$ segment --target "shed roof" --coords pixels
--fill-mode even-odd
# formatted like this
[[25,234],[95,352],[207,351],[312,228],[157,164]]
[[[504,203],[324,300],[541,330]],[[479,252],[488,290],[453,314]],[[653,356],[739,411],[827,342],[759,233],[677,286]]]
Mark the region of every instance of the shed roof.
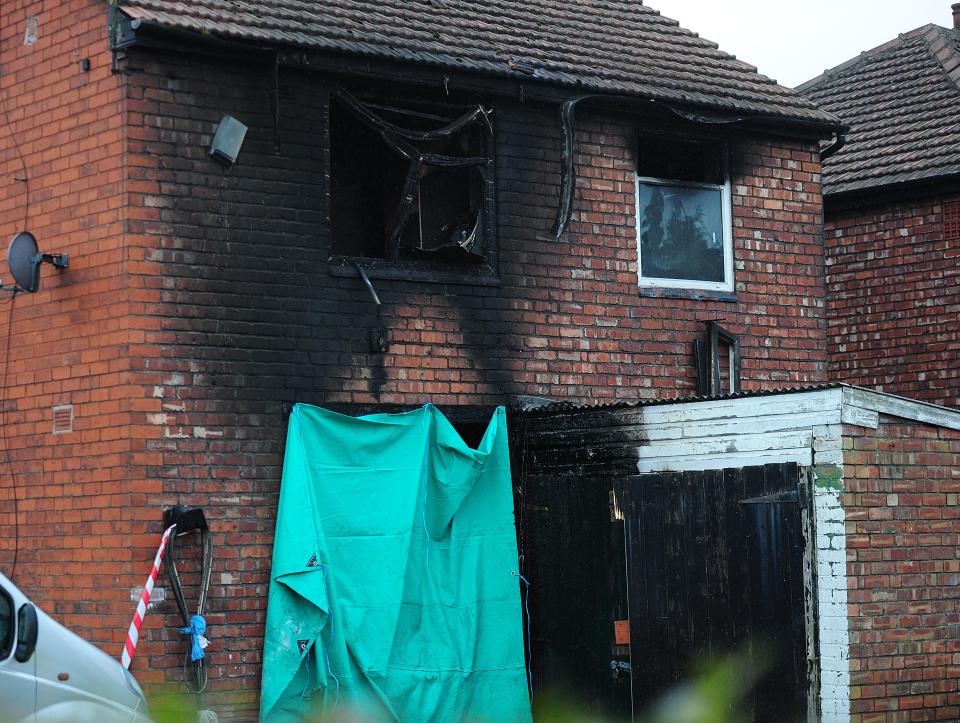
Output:
[[533,416],[550,416],[559,414],[605,410],[626,409],[703,402],[713,402],[745,398],[801,394],[827,389],[840,389],[847,385],[839,382],[822,382],[806,384],[800,386],[759,389],[709,396],[705,396],[693,394],[669,397],[657,397],[628,401],[614,402],[604,401],[580,404],[564,401],[554,401],[546,398],[526,396],[518,396],[513,399],[512,406],[522,413]]
[[330,0],[322,3],[296,0],[123,0],[121,9],[130,19],[162,28],[185,30],[269,46],[284,46],[364,56],[537,81],[605,94],[635,96],[668,103],[699,106],[734,112],[746,117],[814,125],[822,129],[840,126],[837,119],[801,95],[758,73],[756,69],[636,0],[583,0],[574,4],[564,0]]
[[863,191],[904,183],[960,175],[960,32],[931,24],[916,29],[827,71],[798,87],[799,91],[850,125],[846,146],[825,161],[823,170],[824,192],[828,195]]
[[526,437],[524,450],[535,450],[530,460],[549,469],[549,475],[570,474],[582,476],[619,474],[628,460],[634,460],[639,473],[714,469],[794,462],[801,465],[842,465],[844,457],[841,438],[850,434],[842,425],[878,430],[882,423],[900,419],[960,432],[960,409],[948,408],[840,383],[781,389],[759,390],[712,399],[692,397],[667,399],[630,405],[602,405],[584,407],[556,404],[518,412],[523,420],[518,426]]
[[678,397],[655,398],[619,403],[602,403],[579,405],[531,397],[517,397],[513,405],[523,416],[532,417],[574,416],[582,414],[628,412],[654,407],[667,408],[691,405],[705,406],[717,405],[726,406],[760,398],[769,398],[771,413],[776,413],[776,403],[792,396],[800,398],[822,392],[836,392],[837,403],[878,414],[884,414],[952,429],[960,430],[960,409],[943,406],[871,389],[835,382],[824,382],[792,387],[760,389],[708,397],[691,395]]

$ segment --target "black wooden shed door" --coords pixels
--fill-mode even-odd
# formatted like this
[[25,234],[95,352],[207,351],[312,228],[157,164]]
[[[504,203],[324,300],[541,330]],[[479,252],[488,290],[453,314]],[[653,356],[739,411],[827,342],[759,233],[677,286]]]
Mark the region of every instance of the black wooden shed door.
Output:
[[753,721],[805,721],[808,683],[803,570],[804,546],[798,466],[791,464],[709,471],[647,474],[625,480],[618,489],[626,530],[628,591],[631,643],[631,673],[635,713],[712,659],[736,651],[749,656],[751,663],[764,671],[743,705]]

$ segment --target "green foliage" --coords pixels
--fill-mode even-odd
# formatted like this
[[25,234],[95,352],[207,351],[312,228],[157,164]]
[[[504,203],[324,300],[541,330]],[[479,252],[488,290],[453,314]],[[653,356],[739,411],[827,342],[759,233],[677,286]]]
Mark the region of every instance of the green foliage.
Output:
[[[693,676],[679,683],[660,698],[638,719],[636,723],[743,723],[750,720],[743,705],[766,666],[757,662],[758,656],[756,649],[751,657],[743,652],[704,664]],[[587,711],[562,695],[540,695],[535,703],[534,720],[538,723],[625,723],[614,718]]]
[[754,659],[743,653],[738,653],[705,666],[694,676],[676,686],[654,704],[648,715],[642,719],[643,723],[738,723],[749,720],[742,705],[762,672]]
[[[766,668],[763,655],[755,649],[751,655],[741,652],[705,663],[694,675],[676,685],[654,703],[635,723],[744,723],[750,720],[744,702]],[[534,703],[534,722],[539,723],[627,723],[586,708],[562,694],[546,693],[538,696]],[[198,717],[197,697],[168,686],[150,697],[150,714],[155,723],[202,723],[203,719]],[[372,712],[340,705],[325,714],[319,710],[302,718],[305,723],[384,723],[385,719]]]

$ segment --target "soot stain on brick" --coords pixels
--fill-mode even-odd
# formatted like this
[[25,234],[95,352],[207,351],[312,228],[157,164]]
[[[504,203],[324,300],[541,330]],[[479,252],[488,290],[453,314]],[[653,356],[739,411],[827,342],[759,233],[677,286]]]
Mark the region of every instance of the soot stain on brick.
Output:
[[464,340],[463,348],[472,360],[474,370],[482,382],[494,390],[495,395],[503,399],[526,393],[524,386],[516,380],[507,367],[509,351],[523,349],[523,337],[515,331],[510,323],[496,307],[501,305],[495,299],[497,295],[503,293],[496,287],[482,289],[483,293],[471,292],[451,294],[449,299],[460,311],[459,324]]

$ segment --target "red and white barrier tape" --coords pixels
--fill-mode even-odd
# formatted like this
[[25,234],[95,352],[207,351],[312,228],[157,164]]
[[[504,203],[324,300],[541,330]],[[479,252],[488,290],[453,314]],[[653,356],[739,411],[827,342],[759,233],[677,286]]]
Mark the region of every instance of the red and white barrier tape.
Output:
[[140,597],[135,614],[129,628],[121,658],[123,669],[129,669],[139,637],[140,628],[144,619],[157,575],[167,546],[168,540],[177,525],[173,524],[164,531],[153,565]]

